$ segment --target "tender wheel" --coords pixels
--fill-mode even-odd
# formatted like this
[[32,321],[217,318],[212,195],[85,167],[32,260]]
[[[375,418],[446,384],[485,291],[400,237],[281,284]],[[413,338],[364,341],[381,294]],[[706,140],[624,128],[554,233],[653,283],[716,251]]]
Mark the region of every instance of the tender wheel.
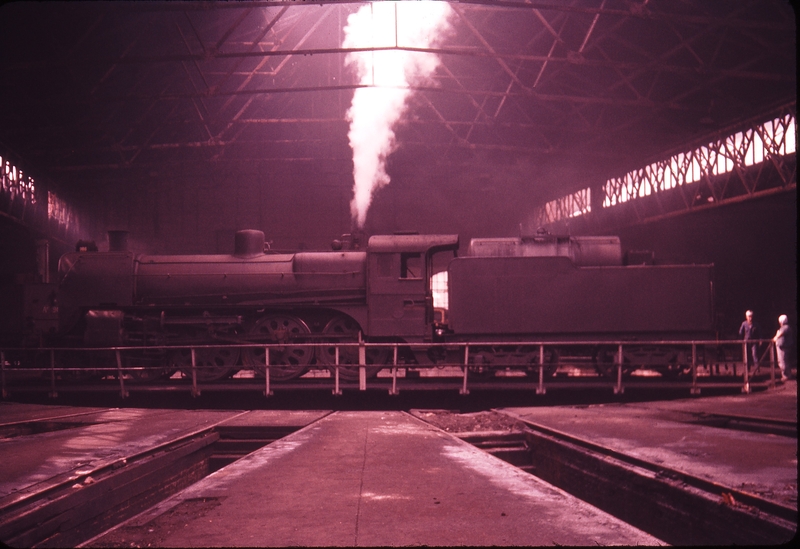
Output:
[[[557,372],[560,362],[560,356],[559,351],[545,348],[544,357],[544,377],[553,377]],[[539,349],[527,348],[526,361],[530,366],[526,371],[527,377],[538,378],[539,372]]]
[[[323,330],[326,341],[344,343],[357,343],[361,328],[357,322],[348,316],[340,315],[330,320]],[[340,379],[354,381],[359,379],[359,353],[356,347],[339,347],[339,373]],[[367,379],[376,376],[388,359],[390,353],[389,348],[379,347],[366,348],[365,361],[367,365],[377,365],[365,367]],[[328,366],[332,374],[335,374],[335,360],[336,346],[321,347],[320,361]]]
[[671,355],[666,365],[661,372],[661,376],[671,379],[690,377],[692,373],[691,355],[691,351],[675,350]]
[[623,369],[623,375],[630,374],[637,370],[642,372],[669,378],[675,378],[691,372],[691,367],[686,365],[687,361],[685,353],[672,347],[656,345],[645,345],[636,347],[626,347],[623,351],[624,364]]
[[613,348],[597,348],[592,357],[592,362],[597,373],[601,376],[610,379],[615,379],[616,377],[615,352]]
[[[235,366],[239,359],[240,351],[234,348],[196,348],[195,353],[196,375],[199,382],[211,382],[229,378],[238,371]],[[175,352],[172,356],[172,364],[179,368],[185,377],[192,378],[192,366],[191,349],[186,348]]]
[[492,349],[488,348],[472,350],[469,359],[469,371],[471,375],[476,376],[482,379],[494,378],[495,372],[492,366],[495,358],[495,354]]
[[[286,315],[271,315],[259,319],[250,330],[248,339],[253,343],[280,344],[280,347],[271,348],[269,356],[270,372],[270,380],[281,381],[289,380],[301,376],[308,368],[314,356],[314,348],[298,344],[306,341],[311,333],[308,327],[301,319]],[[266,348],[257,348],[245,348],[243,355],[243,360],[245,364],[254,368],[256,373],[264,377],[266,360]]]

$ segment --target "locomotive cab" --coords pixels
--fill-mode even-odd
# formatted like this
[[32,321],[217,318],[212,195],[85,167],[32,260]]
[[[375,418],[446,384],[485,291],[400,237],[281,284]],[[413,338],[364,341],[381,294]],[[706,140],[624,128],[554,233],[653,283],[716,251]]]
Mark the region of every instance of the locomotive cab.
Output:
[[389,236],[374,236],[369,239],[367,252],[368,260],[368,282],[367,295],[369,315],[368,332],[371,337],[401,338],[409,342],[430,340],[433,332],[434,313],[431,280],[433,273],[433,255],[440,252],[457,252],[459,244],[458,235],[393,235]]

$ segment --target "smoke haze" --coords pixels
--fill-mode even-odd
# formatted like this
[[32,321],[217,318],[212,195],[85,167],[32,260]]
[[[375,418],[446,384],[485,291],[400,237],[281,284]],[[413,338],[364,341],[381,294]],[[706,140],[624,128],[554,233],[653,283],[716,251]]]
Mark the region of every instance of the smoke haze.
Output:
[[[394,50],[349,53],[345,63],[356,70],[360,84],[368,87],[356,89],[347,117],[350,124],[348,136],[353,153],[354,197],[351,203],[351,214],[359,228],[363,227],[374,190],[388,184],[390,179],[385,169],[386,158],[395,149],[395,136],[393,128],[404,112],[408,96],[412,93],[408,86],[427,81],[440,63],[438,57],[433,54]],[[343,48],[417,47],[428,48],[435,44],[449,29],[449,18],[453,11],[445,2],[379,2],[366,5],[348,17]]]

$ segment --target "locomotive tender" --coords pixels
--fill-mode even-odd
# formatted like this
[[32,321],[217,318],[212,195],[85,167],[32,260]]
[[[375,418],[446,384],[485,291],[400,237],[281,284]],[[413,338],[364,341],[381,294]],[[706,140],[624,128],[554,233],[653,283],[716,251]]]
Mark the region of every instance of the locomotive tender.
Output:
[[[269,253],[261,231],[247,230],[237,232],[233,255],[137,255],[117,244],[109,252],[81,251],[65,254],[59,262],[59,333],[73,346],[184,346],[180,349],[147,349],[125,352],[126,366],[159,365],[164,369],[145,369],[160,375],[191,367],[191,346],[205,346],[196,349],[197,375],[205,381],[228,377],[243,366],[262,371],[268,360],[271,378],[277,381],[298,377],[311,368],[332,368],[338,358],[340,376],[357,380],[359,359],[352,347],[310,346],[304,344],[357,342],[430,343],[428,350],[405,349],[400,359],[411,368],[452,361],[445,350],[448,342],[473,344],[472,367],[481,369],[496,363],[530,370],[540,359],[538,350],[517,343],[535,341],[683,340],[707,338],[713,329],[712,267],[708,265],[624,265],[618,237],[559,237],[541,232],[530,238],[472,239],[466,256],[458,257],[459,236],[403,234],[370,237],[365,251],[340,243],[330,252]],[[432,276],[445,265],[448,273],[449,310],[434,311]],[[388,347],[371,347],[366,357],[370,376],[392,361]],[[263,347],[210,347],[244,343],[279,344],[268,351]],[[558,346],[549,346],[547,363],[558,363]]]

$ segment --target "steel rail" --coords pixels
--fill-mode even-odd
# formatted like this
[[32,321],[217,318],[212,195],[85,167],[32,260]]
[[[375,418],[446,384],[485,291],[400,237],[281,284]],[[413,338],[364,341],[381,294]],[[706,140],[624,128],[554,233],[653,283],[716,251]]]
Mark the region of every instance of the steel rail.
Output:
[[765,499],[760,496],[698,477],[677,469],[650,462],[559,430],[539,424],[508,411],[492,410],[506,415],[524,423],[535,432],[542,433],[559,440],[652,472],[659,476],[671,478],[715,496],[724,492],[733,495],[736,500],[771,515],[796,523],[798,515],[798,509]]
[[125,456],[106,459],[102,459],[86,468],[79,467],[72,472],[67,473],[66,478],[54,481],[39,483],[29,491],[22,490],[0,500],[0,515],[5,515],[34,501],[53,495],[62,490],[68,489],[74,484],[85,481],[88,476],[98,477],[102,473],[130,465],[148,457],[191,442],[196,439],[212,432],[214,428],[221,424],[251,412],[244,411],[190,432],[173,439]]
[[100,408],[95,410],[91,411],[43,417],[10,422],[4,423],[0,423],[0,429],[34,423],[56,421],[70,418],[102,413],[118,409],[116,408]]
[[704,413],[694,414],[696,418],[696,423],[703,425],[708,425],[737,430],[766,433],[797,438],[797,420],[785,420],[774,418],[733,414],[709,413]]

